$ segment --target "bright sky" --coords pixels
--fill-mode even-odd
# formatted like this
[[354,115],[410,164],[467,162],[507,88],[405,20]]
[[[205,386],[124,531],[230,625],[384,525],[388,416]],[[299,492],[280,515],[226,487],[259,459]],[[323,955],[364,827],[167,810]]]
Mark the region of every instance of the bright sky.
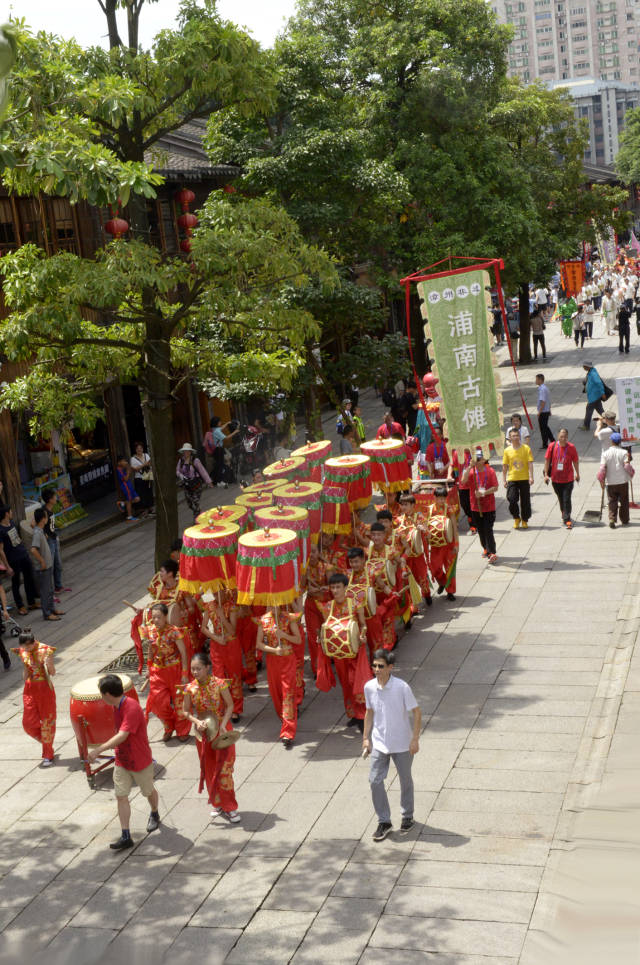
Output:
[[[85,46],[101,43],[106,32],[105,19],[96,0],[61,0],[57,3],[46,0],[0,0],[0,10],[3,23],[11,13],[16,18],[24,18],[30,27],[69,37],[73,36]],[[294,13],[295,0],[219,0],[218,9],[222,17],[233,21],[245,28],[265,47],[271,45],[275,37],[282,29],[286,19]],[[141,43],[146,47],[159,29],[173,25],[179,4],[178,0],[159,0],[147,5],[143,10],[141,18]]]

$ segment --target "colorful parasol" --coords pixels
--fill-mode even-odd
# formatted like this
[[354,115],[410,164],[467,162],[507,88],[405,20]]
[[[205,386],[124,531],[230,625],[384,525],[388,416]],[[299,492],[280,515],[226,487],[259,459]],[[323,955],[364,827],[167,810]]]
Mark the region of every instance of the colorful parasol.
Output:
[[286,506],[296,506],[306,509],[309,515],[309,524],[311,541],[315,544],[318,542],[321,530],[322,512],[322,484],[315,482],[307,481],[301,482],[297,480],[292,483],[282,484],[273,492],[274,503],[281,503]]
[[310,480],[317,483],[321,483],[323,478],[323,464],[330,454],[332,450],[332,443],[327,440],[320,440],[320,441],[309,443],[304,446],[297,449],[292,452],[292,457],[304,457],[307,467],[307,475]]
[[290,604],[300,595],[300,575],[299,540],[297,534],[291,529],[259,529],[242,535],[238,542],[236,576],[238,605],[276,606]]
[[296,478],[301,479],[305,479],[308,475],[308,471],[305,459],[299,456],[289,456],[289,457],[281,459],[265,467],[262,474],[269,480],[292,481]]
[[329,458],[325,463],[325,486],[337,487],[346,489],[348,503],[351,511],[364,508],[369,505],[372,495],[371,468],[371,461],[368,456],[355,454]]
[[371,461],[371,481],[381,491],[387,493],[407,490],[411,488],[411,470],[404,451],[404,445],[401,440],[391,439],[377,439],[361,444],[361,452],[370,457]]
[[179,590],[191,593],[197,593],[209,590],[216,592],[223,587],[235,589],[236,552],[240,530],[238,525],[224,521],[190,527],[183,532],[179,571]]
[[206,525],[215,522],[225,522],[234,523],[239,526],[241,533],[245,532],[248,525],[249,513],[246,507],[235,505],[222,505],[203,512],[196,519],[196,525]]
[[297,533],[300,543],[301,564],[303,571],[306,569],[311,542],[310,535],[309,515],[306,509],[299,507],[287,506],[280,504],[268,508],[255,511],[255,520],[256,526],[266,528],[287,528]]

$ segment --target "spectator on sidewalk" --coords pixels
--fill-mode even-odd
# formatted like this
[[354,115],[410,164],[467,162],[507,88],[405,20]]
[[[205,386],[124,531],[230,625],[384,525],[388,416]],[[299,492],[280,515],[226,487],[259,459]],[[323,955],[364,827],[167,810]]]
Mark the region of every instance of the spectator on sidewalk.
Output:
[[628,451],[620,446],[622,440],[621,433],[613,432],[610,438],[610,446],[602,455],[598,477],[602,487],[607,487],[609,523],[610,528],[615,529],[619,511],[621,525],[629,524],[629,483],[630,473],[628,468],[630,460]]
[[610,439],[613,432],[616,431],[616,414],[611,410],[606,410],[603,414],[597,421],[597,426],[593,436],[600,441],[602,454],[610,447]]
[[548,424],[551,413],[551,400],[549,388],[545,383],[545,376],[540,373],[536,375],[536,384],[538,387],[537,408],[538,420],[542,443],[541,449],[546,449],[549,443],[555,441],[553,434],[549,428]]
[[345,425],[340,440],[340,455],[352,455],[354,451],[353,441],[354,442],[355,431],[353,425]]
[[52,489],[44,489],[41,495],[43,505],[47,512],[47,522],[44,528],[44,532],[48,542],[53,561],[53,570],[54,592],[70,592],[71,588],[63,585],[61,556],[60,549],[60,543],[56,528],[54,508],[58,498],[56,490]]
[[527,529],[531,513],[530,488],[533,483],[533,455],[528,445],[521,444],[519,434],[515,428],[510,431],[510,446],[504,450],[503,459],[503,483],[507,491],[507,497],[510,512],[514,520],[514,529]]
[[579,460],[577,451],[574,445],[568,441],[568,431],[565,427],[559,430],[558,441],[550,444],[547,449],[543,473],[546,485],[550,480],[559,503],[563,524],[570,530],[573,526],[571,515],[572,506],[571,499],[574,481],[579,482]]
[[53,572],[53,560],[44,528],[48,518],[47,509],[40,507],[34,511],[34,519],[35,525],[32,538],[31,554],[35,561],[34,571],[39,590],[42,611],[44,620],[51,621],[58,621],[65,611],[55,610],[54,597]]
[[538,360],[538,346],[540,346],[544,360],[546,360],[546,348],[544,332],[545,328],[545,320],[541,311],[535,311],[530,320],[530,326],[533,338],[534,360]]
[[[224,431],[232,424],[228,422],[221,426],[219,416],[213,416],[210,420],[210,428],[203,438],[203,445],[205,452],[205,460],[207,464],[207,478],[211,477],[209,485],[213,479],[213,486],[223,482],[224,468],[225,464],[224,459],[225,443],[239,433],[240,428],[228,433]],[[180,450],[181,456],[184,449]]]
[[195,451],[191,443],[185,443],[179,450],[179,458],[176,468],[178,483],[184,489],[186,502],[193,515],[194,521],[200,512],[200,501],[203,484],[213,487],[213,483],[209,475],[200,461],[195,455]]
[[388,773],[390,760],[396,765],[400,786],[401,834],[410,831],[414,823],[414,789],[411,771],[414,756],[418,753],[421,722],[421,713],[413,692],[407,683],[391,674],[395,658],[393,653],[384,649],[374,651],[372,665],[375,677],[364,684],[364,694],[366,706],[363,735],[363,752],[372,755],[369,778],[373,803],[379,823],[372,839],[377,842],[384,840],[392,830],[390,807],[384,783]]
[[364,442],[366,441],[366,432],[361,414],[361,406],[355,405],[353,412],[353,422],[355,434],[355,441],[358,447]]
[[23,615],[27,614],[27,607],[24,605],[20,590],[20,579],[22,575],[29,610],[38,609],[36,584],[29,554],[12,519],[12,511],[8,505],[0,506],[0,529],[1,557],[7,574],[11,579],[13,597],[19,614]]
[[603,382],[592,362],[585,362],[582,367],[587,373],[586,379],[584,380],[583,384],[587,397],[587,403],[585,411],[584,424],[580,427],[585,430],[589,430],[593,412],[596,411],[603,416],[603,409],[602,400],[605,393],[605,387]]
[[520,414],[514,413],[511,417],[511,423],[506,432],[505,441],[506,446],[510,446],[510,433],[512,429],[516,429],[518,432],[520,440],[523,444],[527,444],[530,437],[530,432],[528,427],[524,423]]
[[128,461],[124,457],[119,457],[117,464],[117,477],[120,493],[119,508],[125,509],[127,521],[135,521],[136,517],[133,514],[133,504],[139,505],[141,501],[140,497],[136,491],[135,486],[132,480],[133,475],[133,471]]
[[143,510],[143,515],[147,515],[153,511],[154,500],[153,493],[153,479],[151,459],[150,454],[145,451],[142,441],[134,443],[134,452],[131,458],[130,465],[134,473],[134,485],[136,490],[140,497]]

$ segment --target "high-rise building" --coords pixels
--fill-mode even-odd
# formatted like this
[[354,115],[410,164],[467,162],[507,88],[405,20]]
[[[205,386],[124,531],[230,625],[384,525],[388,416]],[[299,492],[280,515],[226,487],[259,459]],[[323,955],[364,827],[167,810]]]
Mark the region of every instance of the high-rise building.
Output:
[[640,87],[636,86],[632,87],[617,81],[604,81],[588,78],[577,80],[554,82],[549,86],[564,88],[573,96],[576,115],[587,122],[589,130],[589,143],[585,156],[585,161],[590,164],[600,166],[612,166],[619,149],[619,134],[623,128],[626,111],[640,106]]
[[634,83],[640,82],[640,0],[490,0],[491,6],[501,23],[511,24],[514,29],[514,37],[509,49],[508,73],[530,83],[537,77],[548,82],[586,77]]

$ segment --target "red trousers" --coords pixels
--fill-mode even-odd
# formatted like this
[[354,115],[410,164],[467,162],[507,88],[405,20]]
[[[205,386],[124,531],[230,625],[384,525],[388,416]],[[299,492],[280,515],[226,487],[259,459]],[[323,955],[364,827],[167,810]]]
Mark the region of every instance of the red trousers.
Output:
[[303,702],[305,692],[304,669],[305,650],[304,643],[304,639],[302,639],[300,644],[291,644],[294,653],[296,658],[296,699],[298,706]]
[[[429,563],[432,576],[439,586],[444,586],[447,582],[447,574],[456,557],[457,549],[454,544],[448,544],[443,547],[430,546],[430,558]],[[446,587],[447,592],[456,593],[456,581],[454,576]]]
[[314,597],[307,596],[305,600],[304,609],[304,615],[308,649],[312,671],[315,677],[317,673],[318,652],[319,642],[319,633],[322,622],[322,616],[316,602]]
[[28,735],[42,744],[42,757],[51,759],[54,755],[53,744],[56,727],[56,701],[55,692],[47,681],[33,680],[27,680],[24,685],[23,698],[23,728]]
[[371,660],[375,650],[383,647],[384,641],[383,625],[380,617],[377,611],[374,617],[365,617],[365,622],[367,630],[367,642]]
[[236,754],[235,746],[231,746],[222,750],[214,750],[208,740],[197,739],[196,744],[200,760],[201,772],[199,787],[200,794],[206,784],[209,803],[214,807],[218,807],[227,812],[237,810],[237,803],[235,795],[233,779],[233,771]]
[[395,646],[397,639],[397,635],[395,629],[395,620],[397,609],[397,597],[395,593],[384,595],[377,592],[377,610],[376,615],[379,619],[382,633],[382,647],[387,650],[392,650]]
[[178,736],[187,736],[191,728],[191,722],[178,715],[183,706],[183,697],[180,689],[182,668],[179,662],[169,667],[159,668],[151,665],[149,671],[149,692],[145,709],[145,717],[147,722],[151,713],[155,714],[164,724],[165,731],[175,731]]
[[371,678],[371,671],[369,667],[366,651],[361,647],[356,657],[341,659],[335,659],[333,663],[336,676],[342,688],[345,711],[349,718],[364,719],[366,708],[363,688],[365,680]]
[[428,575],[428,566],[426,558],[424,554],[419,556],[409,556],[405,557],[407,565],[413,576],[420,588],[425,598],[429,598],[431,594]]
[[269,690],[276,711],[282,722],[280,737],[294,739],[297,728],[297,661],[294,653],[284,656],[266,653],[267,678]]
[[242,677],[249,687],[256,686],[257,682],[256,650],[257,626],[250,615],[238,616],[237,623],[237,634],[240,641],[241,649],[244,660],[244,668],[242,672]]
[[240,715],[243,710],[242,667],[242,651],[239,639],[236,635],[223,645],[210,640],[210,651],[213,673],[218,677],[228,680],[233,703],[233,712]]

